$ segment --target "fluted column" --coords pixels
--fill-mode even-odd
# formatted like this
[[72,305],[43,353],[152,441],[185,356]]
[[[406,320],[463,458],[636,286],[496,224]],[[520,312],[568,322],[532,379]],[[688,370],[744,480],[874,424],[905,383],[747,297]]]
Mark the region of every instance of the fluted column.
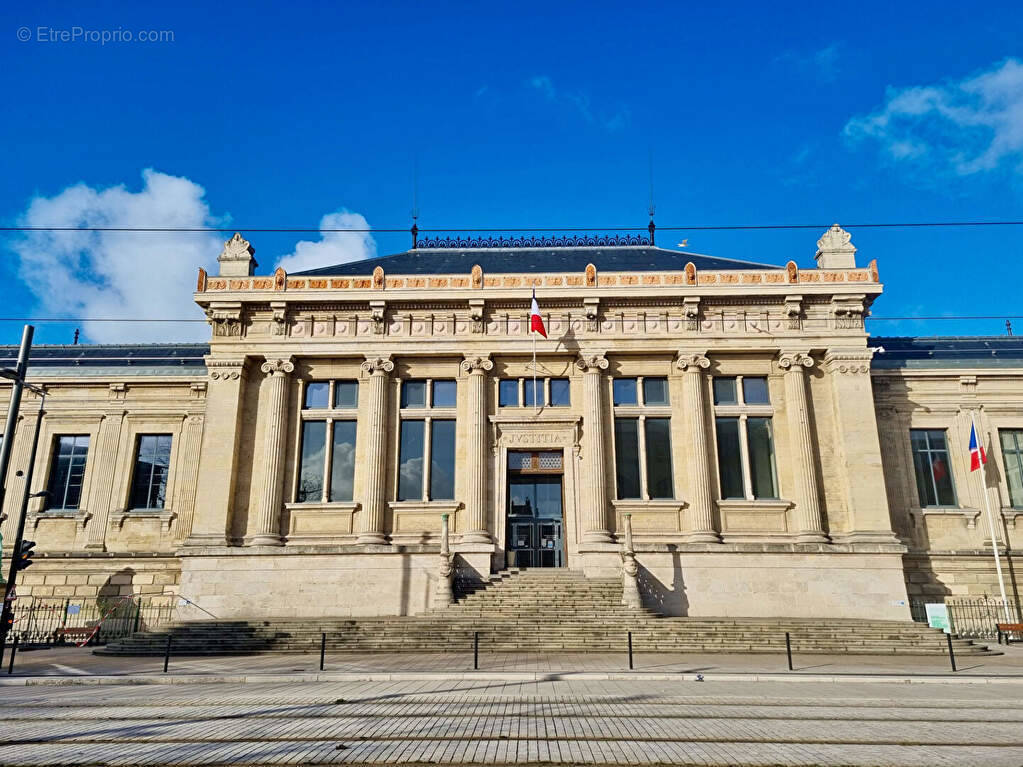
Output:
[[196,493],[204,418],[200,415],[190,415],[182,426],[182,444],[178,451],[181,469],[175,504],[178,511],[176,526],[175,539],[185,539],[191,534],[196,498]]
[[493,369],[494,363],[486,357],[477,356],[464,359],[460,366],[468,375],[468,396],[465,463],[466,471],[466,491],[465,502],[468,528],[460,540],[465,543],[491,543],[491,536],[487,529],[487,488],[486,475],[487,453],[487,419],[485,389],[486,373]]
[[285,434],[288,374],[294,371],[294,365],[290,358],[284,359],[267,358],[260,368],[263,373],[269,376],[265,426],[262,455],[263,459],[263,479],[256,516],[256,531],[248,540],[248,545],[282,545],[280,530],[280,518],[283,495],[283,442]]
[[691,452],[690,467],[689,509],[691,518],[691,530],[688,538],[689,542],[717,542],[721,539],[715,528],[713,515],[714,503],[709,452],[709,441],[706,424],[707,419],[704,389],[704,372],[710,365],[710,361],[703,353],[681,353],[676,365],[683,371],[683,406],[687,419],[689,446]]
[[807,354],[800,352],[784,352],[779,359],[779,365],[785,372],[785,403],[792,447],[791,454],[796,493],[796,509],[799,528],[797,538],[798,542],[824,542],[828,540],[823,530],[816,470],[817,457],[811,432],[804,371],[814,366],[814,360]]
[[387,544],[384,528],[386,501],[387,430],[387,404],[389,375],[394,369],[394,363],[387,357],[374,357],[366,359],[361,366],[362,370],[369,375],[368,383],[369,391],[365,416],[365,429],[360,421],[358,433],[366,435],[367,444],[364,467],[366,472],[365,495],[362,507],[363,523],[356,542],[366,544]]
[[601,372],[609,367],[608,360],[601,354],[583,355],[576,360],[576,366],[583,371],[583,426],[584,430],[582,487],[589,490],[588,499],[584,499],[584,523],[582,539],[583,543],[608,543],[613,542],[606,523],[606,516],[608,503],[606,480],[608,469],[605,454],[605,444]]

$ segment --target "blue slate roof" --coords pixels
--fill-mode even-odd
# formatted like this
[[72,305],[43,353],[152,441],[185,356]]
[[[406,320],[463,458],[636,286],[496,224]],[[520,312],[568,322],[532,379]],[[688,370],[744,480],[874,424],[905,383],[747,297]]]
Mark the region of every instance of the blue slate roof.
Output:
[[1006,336],[993,336],[871,337],[870,346],[883,348],[884,352],[875,354],[871,366],[876,369],[915,368],[944,368],[1023,367],[1023,337]]
[[771,269],[785,268],[779,266],[710,256],[649,246],[596,246],[589,247],[420,248],[386,256],[296,272],[295,276],[369,275],[379,265],[386,274],[468,274],[474,264],[479,264],[485,274],[533,272],[583,272],[589,263],[593,263],[599,272],[658,271],[682,271],[688,261],[692,261],[698,270]]
[[[200,375],[205,373],[204,355],[209,354],[209,344],[140,344],[80,345],[33,345],[29,358],[29,375],[64,374],[100,375],[115,372],[121,375],[151,375],[155,374]],[[0,346],[0,368],[13,368],[17,364],[18,346]]]

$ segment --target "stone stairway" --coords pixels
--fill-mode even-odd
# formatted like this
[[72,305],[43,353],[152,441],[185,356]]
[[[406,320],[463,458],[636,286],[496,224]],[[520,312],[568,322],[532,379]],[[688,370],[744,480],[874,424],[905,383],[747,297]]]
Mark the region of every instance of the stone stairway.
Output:
[[[327,649],[332,652],[471,652],[474,633],[479,631],[479,647],[483,652],[625,652],[631,630],[634,652],[731,653],[784,653],[786,631],[790,633],[794,653],[944,655],[948,651],[943,632],[912,622],[840,619],[750,618],[668,618],[648,609],[631,610],[621,605],[622,587],[620,579],[587,579],[579,572],[562,569],[534,569],[499,573],[483,584],[465,584],[454,605],[407,617],[326,618],[296,620],[198,621],[175,623],[157,631],[142,632],[95,650],[104,655],[162,655],[170,633],[174,655],[200,655],[319,651],[322,632],[327,634]],[[957,655],[990,654],[988,647],[965,640],[953,640]]]

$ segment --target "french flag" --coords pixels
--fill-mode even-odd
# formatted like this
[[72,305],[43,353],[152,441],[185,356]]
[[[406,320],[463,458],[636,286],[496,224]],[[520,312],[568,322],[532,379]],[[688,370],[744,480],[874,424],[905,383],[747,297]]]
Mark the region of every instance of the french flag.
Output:
[[985,465],[987,460],[985,450],[979,443],[976,432],[975,423],[972,423],[969,447],[971,459],[971,472],[980,469],[983,463]]
[[539,310],[535,295],[535,287],[532,293],[530,324],[530,331],[540,333],[545,339],[548,337],[544,323]]

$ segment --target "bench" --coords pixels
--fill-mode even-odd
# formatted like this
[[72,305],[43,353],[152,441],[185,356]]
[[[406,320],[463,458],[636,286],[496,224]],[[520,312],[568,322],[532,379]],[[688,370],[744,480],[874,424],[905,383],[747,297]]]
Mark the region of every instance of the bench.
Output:
[[55,640],[64,639],[68,640],[77,644],[81,643],[84,644],[89,642],[98,629],[98,627],[78,627],[74,628],[62,627],[55,630],[54,634]]
[[998,642],[1000,645],[1004,634],[1006,645],[1011,644],[1011,639],[1010,634],[1014,633],[1023,634],[1023,623],[997,623],[996,626]]

